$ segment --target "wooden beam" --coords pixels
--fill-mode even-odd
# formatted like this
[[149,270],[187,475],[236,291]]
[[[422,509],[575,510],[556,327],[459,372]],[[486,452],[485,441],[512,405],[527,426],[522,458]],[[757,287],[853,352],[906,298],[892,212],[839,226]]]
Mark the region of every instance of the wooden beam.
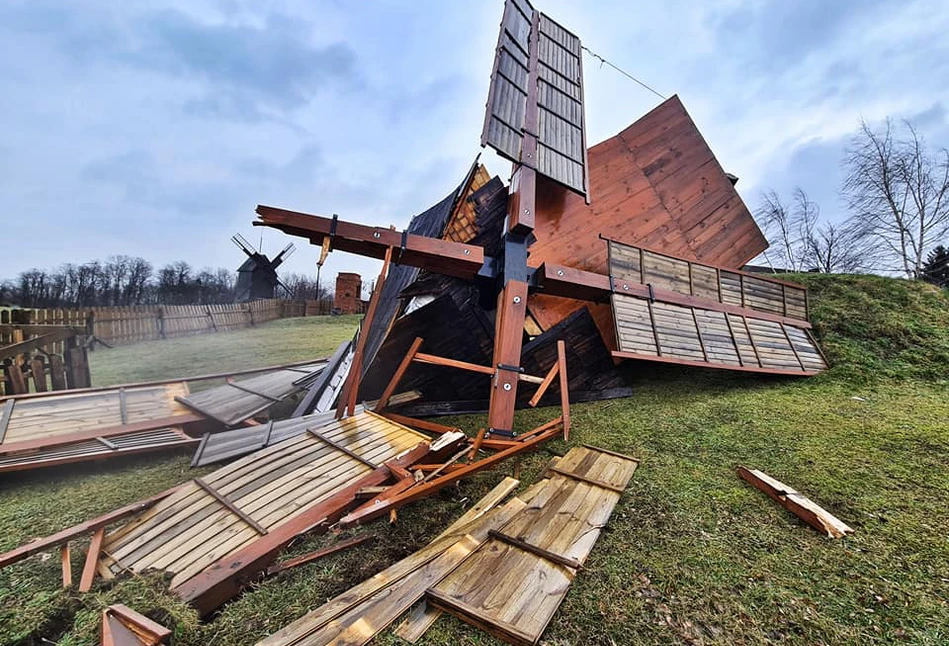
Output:
[[214,498],[218,502],[252,528],[260,535],[266,535],[268,531],[239,508],[225,496],[219,492],[201,478],[195,478],[194,481],[199,487]]
[[568,380],[566,363],[565,342],[559,339],[557,343],[558,359],[558,368],[563,430],[563,436],[565,441],[569,441],[570,422],[570,409]]
[[493,368],[458,360],[446,358],[424,353],[417,353],[413,361],[420,363],[455,368],[471,372],[493,376],[495,372]]
[[[164,643],[171,637],[172,631],[122,604],[113,604],[103,611],[104,618],[113,617],[135,634],[141,643],[153,646]],[[143,641],[144,637],[150,641]]]
[[853,533],[853,529],[812,501],[792,488],[760,471],[740,466],[737,469],[739,477],[765,493],[783,507],[794,514],[817,530],[832,538],[841,538],[848,534]]
[[138,513],[152,506],[177,491],[179,487],[175,487],[138,502],[120,508],[93,519],[63,530],[47,537],[35,540],[15,549],[0,555],[0,568],[27,558],[32,555],[63,544],[73,539]]
[[441,434],[460,431],[461,429],[457,427],[451,427],[426,420],[418,419],[390,412],[382,412],[381,416],[405,426],[432,433]]
[[404,238],[405,249],[400,255],[398,264],[415,267],[469,280],[474,279],[483,266],[485,258],[483,248],[476,245],[465,244],[419,235],[405,233],[385,228],[362,225],[337,219],[334,226],[334,219],[260,205],[255,209],[260,218],[254,225],[274,227],[287,233],[320,242],[333,231],[333,248],[340,250],[380,259],[384,258],[387,248],[402,248]]
[[87,552],[78,590],[81,592],[86,592],[90,590],[93,583],[105,533],[105,526],[100,526],[94,533]]
[[415,357],[423,341],[422,337],[416,337],[394,373],[391,379],[378,401],[374,409],[376,412],[380,412],[387,406],[389,401],[402,378]]
[[489,530],[488,534],[489,538],[495,539],[521,550],[535,555],[543,559],[574,570],[578,570],[582,569],[582,564],[575,559],[563,556],[504,533],[497,530]]
[[70,331],[74,334],[86,334],[87,330],[85,326],[78,326],[47,324],[0,324],[0,334],[8,334],[14,331],[19,331],[26,335],[39,335],[64,331]]
[[559,368],[559,361],[555,361],[544,378],[538,389],[528,403],[532,407],[536,407],[556,376]]
[[367,534],[362,535],[338,542],[331,545],[304,555],[287,560],[269,567],[266,571],[266,576],[271,576],[275,574],[289,569],[321,559],[325,557],[374,539],[374,536]]
[[46,377],[45,360],[43,355],[37,355],[31,360],[30,364],[32,376],[33,377],[34,389],[37,392],[45,392],[49,390],[47,383]]

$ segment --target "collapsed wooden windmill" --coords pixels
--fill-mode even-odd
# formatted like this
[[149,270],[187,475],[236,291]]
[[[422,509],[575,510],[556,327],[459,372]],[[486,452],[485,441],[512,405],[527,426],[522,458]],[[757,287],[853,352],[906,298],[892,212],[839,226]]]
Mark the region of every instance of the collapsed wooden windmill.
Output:
[[[733,178],[724,172],[677,97],[672,97],[619,134],[587,150],[583,98],[582,49],[578,38],[523,0],[505,0],[481,141],[514,162],[509,188],[483,196],[490,182],[477,161],[459,188],[434,208],[444,215],[438,228],[415,222],[404,232],[260,205],[256,225],[272,227],[332,249],[385,260],[366,318],[340,412],[354,409],[363,375],[414,293],[409,288],[422,270],[428,276],[459,280],[477,289],[493,324],[488,366],[424,351],[428,330],[420,329],[388,362],[382,407],[412,364],[457,369],[490,378],[487,426],[474,441],[472,455],[487,442],[495,449],[515,445],[514,414],[520,383],[539,383],[534,405],[556,376],[555,364],[546,377],[525,374],[522,352],[525,337],[562,333],[560,325],[579,310],[588,312],[610,357],[773,374],[808,376],[828,366],[810,331],[806,291],[798,285],[742,272],[738,269],[768,245],[736,191]],[[460,226],[477,220],[479,211],[502,206],[497,241],[486,243],[483,232]],[[570,427],[563,343],[559,353],[564,432]],[[550,428],[526,434],[532,441],[553,436]],[[381,302],[387,316],[376,322]],[[427,301],[408,315],[434,305]],[[387,282],[391,265],[396,281]],[[391,506],[407,502],[394,497]]]

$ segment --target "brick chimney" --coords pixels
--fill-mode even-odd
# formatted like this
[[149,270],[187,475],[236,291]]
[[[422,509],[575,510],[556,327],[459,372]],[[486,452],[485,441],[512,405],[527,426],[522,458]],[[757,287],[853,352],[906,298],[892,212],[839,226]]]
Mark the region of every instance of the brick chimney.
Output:
[[361,276],[356,273],[341,272],[337,275],[334,299],[334,310],[338,310],[342,314],[357,314],[360,310],[361,288]]

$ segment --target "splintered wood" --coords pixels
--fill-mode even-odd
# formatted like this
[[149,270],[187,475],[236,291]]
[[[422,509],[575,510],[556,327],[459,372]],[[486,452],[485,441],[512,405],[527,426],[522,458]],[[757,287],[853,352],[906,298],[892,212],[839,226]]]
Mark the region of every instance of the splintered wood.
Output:
[[121,604],[115,604],[104,609],[102,614],[101,635],[101,646],[156,646],[167,643],[171,636],[171,630],[157,623]]
[[853,532],[854,530],[805,496],[792,488],[760,471],[739,466],[738,475],[753,486],[762,491],[785,508],[830,538],[840,538]]
[[517,483],[507,479],[425,548],[365,581],[260,642],[257,646],[315,646],[329,644],[354,646],[367,643],[425,596],[431,605],[417,607],[396,633],[413,641],[437,619],[441,608],[516,644],[536,644],[566,593],[574,576],[585,561],[639,462],[633,458],[589,447],[577,447],[556,464],[557,471],[498,508],[493,508]]
[[564,597],[578,569],[564,563],[583,564],[638,465],[635,459],[586,447],[579,447],[571,450],[557,465],[548,482],[528,507],[500,531],[502,537],[493,537],[487,541],[458,568],[428,591],[429,602],[507,641],[517,644],[536,644]]

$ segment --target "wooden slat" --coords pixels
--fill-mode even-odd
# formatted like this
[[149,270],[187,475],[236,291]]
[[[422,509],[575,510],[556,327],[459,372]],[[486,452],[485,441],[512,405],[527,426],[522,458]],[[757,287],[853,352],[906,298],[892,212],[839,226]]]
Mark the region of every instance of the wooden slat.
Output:
[[105,532],[105,526],[102,526],[95,530],[88,549],[85,562],[81,576],[78,590],[85,593],[91,589],[93,582]]
[[16,401],[15,399],[8,399],[5,403],[2,412],[0,415],[0,443],[2,443],[6,434]]
[[277,573],[305,564],[315,561],[344,550],[361,544],[368,541],[373,540],[374,536],[366,534],[337,542],[326,547],[304,555],[287,560],[269,567],[266,572],[266,576],[271,576]]
[[390,399],[394,393],[405,372],[409,367],[414,359],[423,341],[422,337],[416,337],[405,356],[402,360],[379,399],[374,411],[381,412],[388,404]]
[[488,536],[492,538],[537,556],[545,560],[576,570],[582,569],[582,565],[578,560],[564,557],[560,555],[499,531],[495,530],[490,530]]
[[72,584],[71,553],[69,543],[67,542],[60,547],[60,555],[62,575],[62,584],[64,588],[69,588]]
[[255,530],[259,535],[265,535],[268,533],[266,529],[241,510],[230,500],[200,478],[195,478],[194,481],[197,485],[214,498],[226,508]]
[[362,463],[374,469],[378,468],[380,466],[336,442],[329,439],[318,431],[312,428],[308,428],[307,432],[313,436],[337,450]]
[[624,490],[624,488],[615,486],[607,482],[605,482],[583,475],[564,470],[557,467],[549,467],[548,471],[555,473],[573,480],[576,480],[597,487],[620,493]]

